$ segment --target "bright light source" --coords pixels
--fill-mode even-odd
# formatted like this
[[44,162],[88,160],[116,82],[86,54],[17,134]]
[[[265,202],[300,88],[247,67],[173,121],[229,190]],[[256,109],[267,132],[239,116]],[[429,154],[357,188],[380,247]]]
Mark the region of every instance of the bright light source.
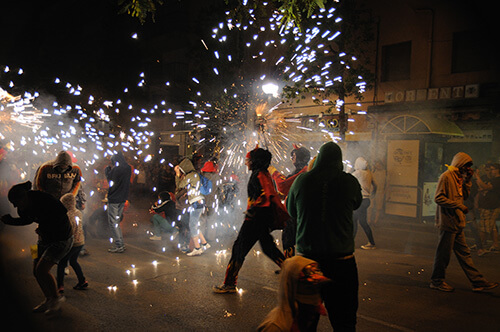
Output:
[[275,97],[279,96],[278,95],[279,86],[273,83],[267,83],[262,86],[262,89],[265,94],[270,94],[274,96]]

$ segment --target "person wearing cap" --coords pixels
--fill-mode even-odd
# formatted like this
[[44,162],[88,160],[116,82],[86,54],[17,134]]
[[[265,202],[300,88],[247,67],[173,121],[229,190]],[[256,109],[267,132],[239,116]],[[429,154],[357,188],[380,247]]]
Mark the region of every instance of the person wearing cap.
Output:
[[[285,176],[272,166],[269,167],[269,171],[278,191],[284,200],[288,195],[290,188],[297,177],[301,174],[307,172],[309,163],[311,156],[309,150],[304,147],[299,147],[294,144],[290,155],[293,164],[295,168],[294,172],[287,176]],[[296,221],[292,218],[288,220],[282,233],[282,243],[285,257],[288,258],[294,256],[295,252]]]
[[8,214],[1,217],[2,222],[9,225],[21,226],[32,224],[33,222],[38,224],[36,232],[39,236],[36,258],[34,256],[33,273],[45,297],[45,301],[33,308],[33,312],[42,312],[49,316],[53,316],[59,312],[63,298],[58,294],[56,280],[50,271],[54,265],[55,265],[68,254],[72,247],[73,243],[73,230],[67,214],[67,210],[61,201],[49,194],[38,190],[31,190],[32,183],[29,181],[12,186],[8,193],[8,199],[17,209],[19,217],[15,218]]
[[273,226],[276,221],[273,207],[281,203],[275,199],[278,195],[274,188],[268,169],[273,155],[267,150],[260,148],[256,148],[248,153],[246,157],[246,164],[251,173],[247,188],[248,198],[247,209],[245,213],[245,218],[237,237],[233,245],[231,257],[227,267],[224,283],[221,285],[213,287],[213,291],[220,294],[225,293],[235,293],[239,270],[240,270],[248,253],[258,240],[264,253],[275,263],[280,267],[285,258],[282,252],[278,249],[270,232],[273,230]]
[[464,231],[468,209],[464,204],[464,200],[468,198],[472,184],[471,179],[474,173],[472,169],[473,161],[469,155],[463,152],[459,152],[453,158],[451,165],[448,166],[448,170],[441,174],[437,185],[434,199],[437,205],[436,216],[436,225],[440,230],[439,239],[436,251],[431,279],[430,288],[446,292],[453,292],[454,288],[445,282],[445,277],[446,269],[449,264],[452,252],[454,252],[461,267],[472,284],[472,291],[477,292],[486,291],[497,287],[498,283],[487,281],[474,265],[471,255],[471,251],[467,244]]

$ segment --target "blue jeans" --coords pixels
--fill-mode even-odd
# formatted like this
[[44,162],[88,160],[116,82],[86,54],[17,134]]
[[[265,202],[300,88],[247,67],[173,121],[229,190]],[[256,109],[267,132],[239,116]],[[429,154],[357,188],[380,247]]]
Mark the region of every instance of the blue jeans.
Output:
[[195,208],[191,207],[189,207],[189,223],[190,233],[191,237],[195,237],[199,235],[200,231],[199,229],[199,225],[200,217],[203,211],[203,207],[201,208]]
[[108,203],[108,222],[110,227],[111,233],[113,240],[114,246],[120,248],[124,246],[124,242],[120,226],[120,222],[122,218],[125,202],[121,203]]

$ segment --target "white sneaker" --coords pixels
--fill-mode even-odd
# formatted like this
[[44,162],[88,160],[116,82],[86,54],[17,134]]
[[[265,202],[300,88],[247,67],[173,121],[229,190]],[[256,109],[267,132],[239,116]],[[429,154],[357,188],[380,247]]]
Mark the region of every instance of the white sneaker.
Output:
[[371,250],[376,249],[376,246],[374,244],[368,243],[366,245],[362,245],[361,248],[365,250]]
[[46,311],[43,313],[47,316],[53,316],[58,315],[61,309],[61,303],[65,301],[65,297],[63,296],[59,296],[56,298],[54,298],[47,301],[48,305],[48,307]]
[[149,238],[149,239],[153,241],[161,241],[162,239],[162,237],[161,236],[157,236],[155,235]]
[[208,242],[206,244],[202,244],[204,250],[206,250],[212,247],[210,245]]
[[202,254],[203,253],[203,249],[200,247],[201,248],[196,248],[191,251],[191,252],[186,255],[188,256],[198,256]]
[[48,299],[45,299],[43,302],[33,308],[32,311],[35,313],[41,313],[45,312],[48,308]]

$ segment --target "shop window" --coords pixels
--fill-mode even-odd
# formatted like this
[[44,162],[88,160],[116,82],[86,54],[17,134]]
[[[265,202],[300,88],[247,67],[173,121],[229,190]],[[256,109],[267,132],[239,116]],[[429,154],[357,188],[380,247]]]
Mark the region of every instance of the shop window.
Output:
[[412,45],[411,41],[396,44],[388,45],[382,47],[382,75],[381,79],[383,82],[394,81],[406,80],[410,79],[411,55],[411,51]]

